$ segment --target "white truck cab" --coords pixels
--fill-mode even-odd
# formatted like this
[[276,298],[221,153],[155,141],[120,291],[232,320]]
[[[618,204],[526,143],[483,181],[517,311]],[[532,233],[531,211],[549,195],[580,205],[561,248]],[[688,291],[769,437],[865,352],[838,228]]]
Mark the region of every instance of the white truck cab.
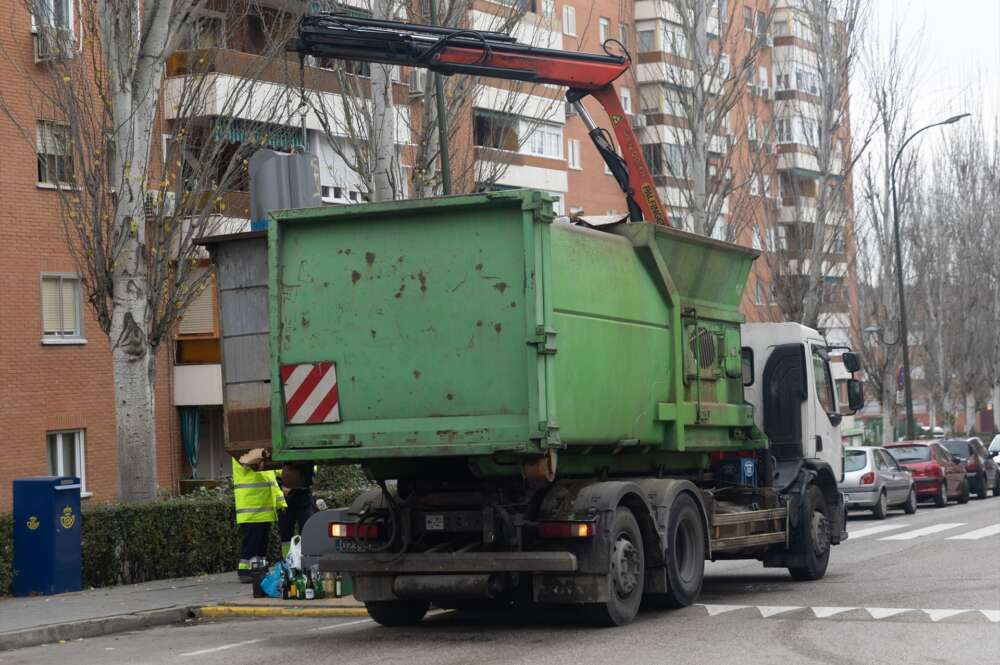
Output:
[[[840,429],[844,408],[839,403],[827,342],[819,332],[797,323],[754,323],[741,326],[743,353],[745,399],[753,406],[755,423],[767,436],[770,441],[775,470],[774,483],[780,487],[784,478],[790,478],[803,460],[807,465],[828,466],[838,481],[843,477],[842,442]],[[860,381],[848,378],[848,393],[851,397],[850,411],[858,411],[862,407]],[[861,369],[858,357],[850,352],[842,354],[844,367],[851,372]]]

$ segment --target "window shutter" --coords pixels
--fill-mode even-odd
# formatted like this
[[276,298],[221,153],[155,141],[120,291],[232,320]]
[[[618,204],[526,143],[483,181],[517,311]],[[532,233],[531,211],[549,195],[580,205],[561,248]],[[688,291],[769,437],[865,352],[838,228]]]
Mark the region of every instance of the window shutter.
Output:
[[[215,333],[214,300],[214,279],[210,278],[205,284],[204,290],[193,300],[185,311],[180,322],[179,331],[181,335],[203,335]],[[198,279],[204,274],[205,268],[192,275],[192,280]]]
[[64,278],[58,282],[61,286],[61,333],[71,335],[77,333],[77,281],[73,279],[68,279]]

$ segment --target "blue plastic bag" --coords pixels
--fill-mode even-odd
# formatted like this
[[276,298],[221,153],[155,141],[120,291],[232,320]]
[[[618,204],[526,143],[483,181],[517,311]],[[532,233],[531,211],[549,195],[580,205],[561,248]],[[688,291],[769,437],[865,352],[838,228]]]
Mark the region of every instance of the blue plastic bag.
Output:
[[282,582],[285,573],[289,572],[287,564],[283,561],[281,561],[272,566],[265,577],[261,581],[260,585],[261,589],[265,595],[271,598],[281,598],[282,594]]

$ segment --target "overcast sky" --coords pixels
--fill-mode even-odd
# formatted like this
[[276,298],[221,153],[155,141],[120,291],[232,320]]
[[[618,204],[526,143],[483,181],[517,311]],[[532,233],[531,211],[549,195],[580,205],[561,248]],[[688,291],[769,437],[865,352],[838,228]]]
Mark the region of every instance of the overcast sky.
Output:
[[913,43],[917,35],[922,35],[919,51],[921,66],[915,112],[915,123],[926,124],[965,111],[978,112],[973,108],[968,108],[967,100],[970,94],[982,99],[984,122],[990,128],[1000,109],[1000,0],[872,0],[879,31],[885,36],[897,19],[901,19],[908,37],[903,43]]

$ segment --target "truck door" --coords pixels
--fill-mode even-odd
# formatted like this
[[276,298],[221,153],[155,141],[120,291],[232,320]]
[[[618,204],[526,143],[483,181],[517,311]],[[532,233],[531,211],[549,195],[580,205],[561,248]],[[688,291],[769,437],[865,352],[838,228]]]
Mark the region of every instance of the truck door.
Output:
[[792,343],[773,347],[764,367],[761,390],[763,394],[764,430],[770,442],[772,455],[778,463],[799,460],[804,456],[804,430],[810,415],[805,407],[808,399],[808,377],[804,344]]
[[842,478],[842,457],[839,431],[839,427],[842,417],[839,412],[834,385],[826,348],[819,345],[809,344],[810,354],[809,372],[811,376],[810,385],[810,431],[806,431],[806,456],[821,459],[829,464],[838,478]]

